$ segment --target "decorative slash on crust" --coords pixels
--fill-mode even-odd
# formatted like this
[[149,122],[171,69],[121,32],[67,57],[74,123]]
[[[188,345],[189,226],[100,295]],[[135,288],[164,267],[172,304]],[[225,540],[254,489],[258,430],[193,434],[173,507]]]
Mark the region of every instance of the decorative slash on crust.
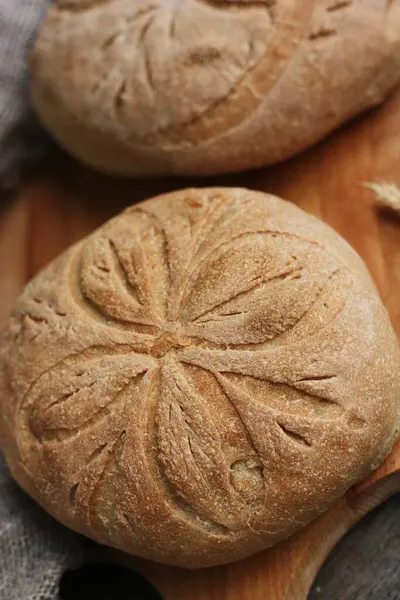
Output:
[[[399,0],[376,2],[365,0],[64,0],[52,5],[36,41],[31,68],[32,100],[42,121],[63,146],[86,163],[110,173],[127,175],[182,174],[218,174],[241,171],[280,162],[309,147],[351,117],[382,101],[399,80]],[[93,52],[84,52],[89,44]]]

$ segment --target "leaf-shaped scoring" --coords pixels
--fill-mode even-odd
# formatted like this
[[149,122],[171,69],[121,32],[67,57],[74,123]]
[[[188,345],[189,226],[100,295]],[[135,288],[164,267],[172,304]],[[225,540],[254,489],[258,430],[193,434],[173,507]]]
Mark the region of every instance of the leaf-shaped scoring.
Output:
[[249,512],[238,494],[230,484],[229,467],[221,446],[221,440],[205,402],[186,377],[182,367],[172,358],[167,358],[163,365],[161,391],[157,412],[157,431],[160,454],[159,458],[166,476],[177,492],[191,508],[195,509],[198,513],[219,524],[234,529],[243,527],[248,520]]
[[125,389],[136,375],[144,372],[153,366],[154,362],[150,357],[129,353],[109,355],[105,349],[89,349],[83,354],[74,355],[40,377],[29,396],[30,414],[29,419],[32,433],[41,441],[65,440],[76,434],[82,435],[87,427],[92,427],[95,422],[106,417],[116,403],[120,401]]
[[[221,374],[215,376],[240,415],[251,437],[264,468],[266,492],[266,502],[269,508],[267,523],[273,523],[279,531],[279,523],[286,520],[286,526],[290,526],[294,508],[299,520],[304,514],[309,521],[310,515],[315,514],[315,493],[317,489],[327,503],[332,500],[332,493],[337,493],[337,481],[332,481],[332,456],[336,448],[343,452],[352,453],[352,436],[343,437],[343,421],[339,418],[311,418],[297,414],[286,414],[271,408],[267,404],[256,401],[232,380]],[[356,428],[362,428],[365,424],[362,419],[356,418]],[[321,471],[327,471],[329,475],[323,475],[323,486],[321,486]],[[287,514],[288,502],[291,507]],[[333,468],[334,472],[337,478],[337,470]],[[348,426],[353,427],[350,419]]]
[[234,240],[224,243],[205,260],[191,276],[191,291],[180,316],[185,323],[189,334],[200,337],[215,343],[232,345],[249,344],[260,344],[282,334],[294,326],[312,306],[329,280],[338,270],[338,263],[318,246],[295,236],[270,232],[262,232],[239,236]]
[[165,317],[169,278],[164,235],[151,217],[143,212],[136,211],[133,218],[118,218],[110,223],[101,235],[95,234],[88,242],[83,251],[80,268],[80,284],[83,295],[101,314],[116,321],[130,323],[147,334],[162,326]]
[[301,343],[290,346],[279,346],[257,351],[241,351],[237,350],[217,351],[198,349],[185,349],[180,354],[180,360],[200,367],[214,373],[230,373],[239,376],[248,376],[257,380],[283,384],[327,402],[338,403],[337,381],[340,377],[336,371],[338,367],[330,356],[330,348],[324,350],[315,340],[305,353]]
[[[97,532],[111,543],[109,536],[110,525],[116,517],[114,511],[110,514],[103,508],[111,496],[115,499],[115,508],[124,500],[123,493],[118,494],[113,486],[118,485],[118,491],[122,489],[127,476],[120,471],[116,477],[117,461],[123,451],[126,437],[134,425],[138,405],[142,405],[148,383],[158,368],[157,361],[148,356],[133,353],[128,346],[114,346],[112,350],[99,346],[89,348],[68,357],[41,375],[28,392],[21,405],[19,415],[18,442],[23,462],[28,472],[35,473],[35,487],[40,491],[41,499],[55,516],[65,517],[65,507],[70,506],[69,513],[73,521],[73,525],[89,535]],[[137,435],[142,435],[140,428]]]
[[[41,376],[28,393],[21,406],[20,412],[19,443],[24,462],[31,472],[43,472],[43,467],[33,465],[46,464],[52,484],[44,483],[43,493],[50,494],[52,488],[55,499],[59,497],[60,487],[67,498],[88,497],[88,491],[84,494],[85,486],[95,485],[107,461],[107,455],[129,425],[129,408],[133,410],[139,393],[137,387],[145,373],[157,367],[157,363],[149,356],[133,354],[128,347],[115,347],[112,355],[109,349],[94,346],[67,358]],[[36,485],[41,486],[42,482],[38,480]]]
[[324,421],[324,429],[318,426],[318,420],[308,418],[295,415],[288,415],[272,409],[267,405],[255,401],[239,387],[222,375],[217,375],[218,380],[225,392],[237,409],[250,434],[261,461],[265,468],[268,476],[279,474],[284,471],[286,477],[294,474],[301,475],[304,471],[305,465],[316,458],[316,452],[308,453],[326,437],[326,430],[327,426],[332,432],[338,429],[336,420]]

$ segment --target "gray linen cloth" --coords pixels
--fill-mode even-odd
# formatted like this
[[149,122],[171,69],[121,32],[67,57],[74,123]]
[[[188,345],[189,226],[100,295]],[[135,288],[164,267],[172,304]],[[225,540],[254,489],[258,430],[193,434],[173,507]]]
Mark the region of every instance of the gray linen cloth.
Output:
[[38,159],[46,146],[47,138],[40,129],[30,110],[27,80],[26,74],[27,68],[27,56],[39,23],[51,0],[0,0],[0,187],[11,187],[16,183],[22,165]]
[[2,455],[0,453],[0,600],[54,600],[59,597],[58,588],[61,575],[68,569],[78,566],[80,562],[81,552],[77,536],[54,521],[31,500],[14,482],[9,475]]

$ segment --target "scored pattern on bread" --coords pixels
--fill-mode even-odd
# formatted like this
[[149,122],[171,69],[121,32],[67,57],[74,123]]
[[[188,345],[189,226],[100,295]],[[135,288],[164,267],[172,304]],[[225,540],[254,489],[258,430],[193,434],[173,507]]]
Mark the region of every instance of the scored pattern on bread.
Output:
[[[32,59],[31,77],[33,102],[42,121],[65,147],[85,162],[99,169],[118,174],[135,175],[176,173],[185,174],[212,174],[233,172],[279,162],[308,147],[349,118],[382,101],[398,81],[400,0],[286,0],[266,1],[218,0],[110,0],[102,3],[89,1],[53,5],[38,37]],[[84,51],[88,44],[92,49],[90,53]]]
[[2,344],[5,368],[0,373],[0,400],[6,387],[14,398],[5,404],[1,429],[10,463],[22,485],[57,518],[94,539],[149,558],[190,566],[214,564],[249,554],[283,537],[313,517],[374,466],[378,455],[393,442],[396,414],[398,352],[396,338],[362,262],[331,230],[295,207],[269,196],[243,190],[210,189],[179,192],[137,205],[118,216],[69,251],[30,284],[16,308]]
[[[346,427],[346,411],[326,384],[336,376],[316,367],[314,373],[295,380],[273,365],[280,353],[280,336],[286,334],[291,344],[307,340],[308,334],[316,334],[315,327],[295,335],[302,319],[325,304],[318,332],[343,310],[351,286],[350,274],[318,246],[296,235],[261,227],[230,235],[229,226],[239,217],[231,203],[216,195],[203,203],[192,201],[192,217],[186,225],[187,253],[177,257],[175,231],[146,209],[134,209],[122,224],[118,219],[107,233],[88,242],[73,264],[71,279],[76,276],[80,305],[93,317],[107,320],[108,325],[132,328],[139,334],[135,346],[111,357],[106,349],[87,349],[72,360],[77,375],[71,376],[71,358],[41,376],[22,406],[23,411],[30,406],[27,424],[41,443],[55,441],[64,442],[76,436],[88,436],[105,419],[121,418],[121,407],[128,402],[133,409],[138,386],[145,376],[152,378],[159,391],[155,416],[158,467],[167,478],[167,490],[185,502],[183,510],[200,525],[206,523],[207,528],[241,529],[259,511],[268,496],[262,471],[269,468],[275,448],[254,436],[248,416],[253,409],[265,412],[265,426],[277,436],[288,438],[287,459],[319,442],[318,419],[341,419]],[[184,365],[199,365],[214,377],[235,409],[249,446],[249,452],[228,465],[210,409],[211,398],[202,397]],[[227,376],[238,373],[250,379],[254,376],[246,355],[251,348],[253,361],[268,361],[259,380],[297,390],[296,413],[303,403],[304,415],[295,417],[286,398],[276,399],[275,408],[260,405]],[[92,512],[96,511],[91,494],[97,493],[108,464],[106,457],[117,442],[113,440],[108,444],[101,444],[90,456],[88,464],[104,459],[104,470],[99,471],[97,481],[90,480],[92,492],[88,494],[79,472],[71,488],[74,505],[85,496]],[[333,282],[344,287],[342,296],[337,306],[329,307],[324,301]],[[218,371],[217,351],[224,348],[223,371]],[[270,340],[276,340],[279,345],[273,353],[267,349]],[[119,440],[125,434],[115,425],[115,434]],[[98,380],[102,372],[110,375],[110,381]],[[318,269],[325,266],[324,280],[320,280]],[[229,369],[229,347],[235,370]],[[244,276],[236,282],[235,273],[239,269]],[[321,395],[321,381],[327,391]],[[241,477],[247,485],[241,491]],[[305,454],[299,462],[308,462]],[[260,324],[260,311],[265,321]]]
[[[195,80],[188,84],[198,96],[192,106],[184,106],[185,112],[177,119],[167,111],[157,127],[128,139],[129,143],[146,146],[155,144],[167,147],[184,144],[197,145],[216,138],[244,122],[262,103],[269,90],[274,86],[292,58],[312,15],[312,2],[302,3],[282,0],[272,6],[268,3],[255,3],[256,12],[249,12],[250,5],[241,3],[243,19],[238,20],[236,12],[232,15],[232,21],[226,29],[237,35],[237,44],[227,46],[226,33],[220,40],[216,36],[208,45],[203,42],[201,30],[197,31],[194,23],[190,23],[194,39],[188,46],[175,54],[173,47],[179,30],[189,25],[187,10],[176,9],[171,15],[171,6],[160,4],[152,4],[153,18],[146,23],[144,34],[139,36],[142,44],[140,49],[143,54],[143,77],[147,82],[147,93],[165,95],[163,87],[166,83],[161,73],[157,71],[157,58],[153,54],[152,35],[158,29],[165,30],[167,47],[170,51],[170,60],[177,69],[182,68],[187,81],[191,69]],[[213,9],[211,14],[199,12],[198,18],[206,19],[204,26],[215,29],[214,19],[228,19],[226,5],[212,2],[201,0],[198,4],[204,4]],[[130,94],[126,94],[117,114],[120,125],[127,126],[130,118],[128,96],[133,94],[130,78],[125,80],[125,91],[130,87]],[[199,83],[206,77],[215,80],[218,73],[224,73],[215,90],[199,89]],[[139,19],[128,23],[140,26]],[[138,9],[138,17],[142,17],[142,9]],[[178,104],[174,113],[180,113]],[[168,122],[164,127],[162,120]],[[139,85],[143,82],[139,76]]]

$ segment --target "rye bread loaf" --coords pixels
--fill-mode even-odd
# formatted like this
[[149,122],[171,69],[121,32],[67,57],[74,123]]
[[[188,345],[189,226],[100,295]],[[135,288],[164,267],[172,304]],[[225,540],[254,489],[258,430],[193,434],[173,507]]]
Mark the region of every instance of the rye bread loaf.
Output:
[[60,256],[26,287],[0,340],[0,439],[11,470],[18,483],[59,521],[97,541],[154,560],[189,567],[202,567],[240,559],[283,539],[318,515],[356,482],[371,472],[389,452],[398,430],[400,387],[399,345],[386,313],[362,260],[334,231],[293,205],[271,196],[242,189],[223,188],[179,191],[133,206]]
[[58,0],[51,8],[37,40],[31,63],[31,85],[33,102],[42,121],[65,148],[84,162],[106,172],[127,175],[162,174],[211,174],[233,172],[278,162],[308,147],[348,118],[380,102],[400,79],[400,0],[63,0]]

